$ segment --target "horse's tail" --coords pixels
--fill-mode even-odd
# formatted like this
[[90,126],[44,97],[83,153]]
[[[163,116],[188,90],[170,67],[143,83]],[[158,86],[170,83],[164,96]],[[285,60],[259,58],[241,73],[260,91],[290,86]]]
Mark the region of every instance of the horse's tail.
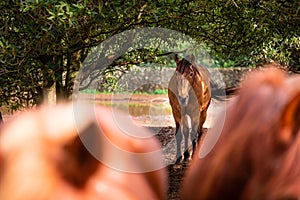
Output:
[[0,112],[0,126],[3,122],[3,119],[1,111]]
[[226,100],[229,96],[236,94],[238,90],[238,87],[232,87],[220,86],[216,83],[212,81],[210,81],[211,91],[211,97],[214,99],[222,101]]

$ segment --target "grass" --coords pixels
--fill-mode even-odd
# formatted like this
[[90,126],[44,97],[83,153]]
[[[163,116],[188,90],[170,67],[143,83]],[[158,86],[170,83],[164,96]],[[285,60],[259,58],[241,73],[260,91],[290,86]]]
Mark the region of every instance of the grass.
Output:
[[168,94],[168,89],[156,89],[154,92],[154,94]]
[[[168,89],[156,89],[155,91],[151,92],[146,92],[134,91],[133,94],[151,94],[149,95],[157,94],[161,95],[164,94],[168,94]],[[95,89],[91,90],[93,89],[87,89],[82,91],[79,93],[88,94],[113,94],[113,92],[109,92],[107,91],[101,92]],[[125,93],[126,95],[126,92]]]
[[87,94],[101,94],[101,92],[95,89],[86,89],[82,91],[80,91],[80,93]]

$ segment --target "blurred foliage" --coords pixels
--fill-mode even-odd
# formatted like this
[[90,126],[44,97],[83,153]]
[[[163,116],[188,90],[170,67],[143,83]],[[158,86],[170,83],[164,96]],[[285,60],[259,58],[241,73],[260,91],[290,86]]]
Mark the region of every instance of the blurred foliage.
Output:
[[193,37],[208,44],[212,51],[212,55],[224,66],[232,66],[229,62],[233,61],[235,66],[249,66],[260,65],[269,62],[277,62],[290,69],[296,70],[300,69],[299,51],[300,27],[300,2],[295,0],[293,1],[267,1],[255,0],[251,1],[241,0],[235,0],[219,1],[198,1],[195,4],[198,10],[194,10],[189,25],[197,24],[197,28],[198,34],[193,31],[190,31]]
[[[160,0],[151,2],[134,0],[127,1],[119,0],[110,1],[80,0],[5,0],[0,2],[0,99],[0,105],[8,105],[13,109],[37,104],[43,102],[44,90],[55,84],[57,99],[68,98],[72,92],[74,79],[88,54],[93,48],[112,36],[128,30],[145,27],[158,27],[172,29],[188,35],[207,46],[212,57],[218,67],[250,66],[259,65],[269,62],[277,62],[289,69],[296,71],[300,71],[300,36],[299,32],[300,16],[300,4],[298,0],[285,1],[239,0],[201,0],[197,1],[179,0]],[[121,74],[129,70],[130,66],[145,62],[162,63],[167,64],[170,59],[170,54],[154,46],[147,49],[135,49],[110,62],[109,52],[102,52],[110,65],[106,70],[103,82],[113,85],[118,73]],[[104,73],[96,70],[83,72],[89,76],[83,77],[87,85],[96,77]],[[154,39],[153,44],[159,44]]]

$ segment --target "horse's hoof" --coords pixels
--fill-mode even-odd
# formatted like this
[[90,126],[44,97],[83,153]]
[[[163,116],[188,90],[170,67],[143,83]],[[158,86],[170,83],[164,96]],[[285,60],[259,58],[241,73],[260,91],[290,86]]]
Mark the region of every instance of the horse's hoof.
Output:
[[190,157],[185,157],[184,160],[184,162],[188,162],[192,160],[191,159]]
[[184,152],[184,161],[189,161],[190,157],[190,154],[188,150]]
[[175,163],[176,164],[180,164],[182,161],[182,156],[181,156],[178,158],[177,159]]

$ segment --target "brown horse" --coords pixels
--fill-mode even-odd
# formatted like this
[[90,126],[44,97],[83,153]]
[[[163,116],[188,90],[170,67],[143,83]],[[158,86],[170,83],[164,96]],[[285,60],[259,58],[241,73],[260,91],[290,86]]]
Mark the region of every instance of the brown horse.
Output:
[[[300,76],[288,77],[281,71],[272,67],[271,69],[250,74],[248,78],[242,85],[237,96],[231,100],[230,104],[227,108],[224,125],[219,140],[211,151],[203,158],[194,158],[185,176],[182,191],[182,199],[205,199],[209,200],[228,199],[241,199],[245,200],[256,199],[272,200],[285,199],[299,199],[300,195],[300,86]],[[199,150],[199,156],[203,157],[202,153],[206,147],[206,141],[210,141],[211,137],[218,135],[219,128],[213,128],[211,132],[206,136]]]
[[[113,199],[166,199],[167,183],[167,176],[162,159],[162,155],[159,143],[146,129],[136,126],[129,120],[124,122],[129,132],[125,133],[116,123],[111,109],[101,107],[97,107],[92,114],[80,116],[82,121],[77,124],[74,123],[74,110],[72,105],[62,105],[54,107],[45,107],[21,114],[1,126],[0,143],[0,200],[43,200],[66,199],[78,200]],[[103,156],[103,160],[96,159],[86,148],[86,143],[82,144],[83,138],[89,140],[89,146],[93,148]],[[133,134],[143,135],[143,138],[129,136],[128,133]],[[122,119],[127,119],[125,114]],[[115,113],[121,116],[123,114]],[[135,169],[130,171],[127,169]]]
[[[182,139],[182,135],[184,135],[184,160],[188,160],[190,158],[189,147],[189,134],[193,149],[193,153],[195,149],[197,142],[197,138],[200,138],[202,133],[202,127],[206,119],[207,111],[211,100],[210,79],[210,75],[208,70],[202,66],[196,64],[194,56],[189,56],[180,60],[177,54],[175,56],[175,61],[177,65],[176,71],[169,81],[168,92],[169,99],[172,110],[173,116],[175,120],[176,128],[176,132],[177,152],[176,157],[178,163],[182,158],[181,147]],[[191,135],[190,132],[188,124],[188,117],[190,117],[191,123]]]

